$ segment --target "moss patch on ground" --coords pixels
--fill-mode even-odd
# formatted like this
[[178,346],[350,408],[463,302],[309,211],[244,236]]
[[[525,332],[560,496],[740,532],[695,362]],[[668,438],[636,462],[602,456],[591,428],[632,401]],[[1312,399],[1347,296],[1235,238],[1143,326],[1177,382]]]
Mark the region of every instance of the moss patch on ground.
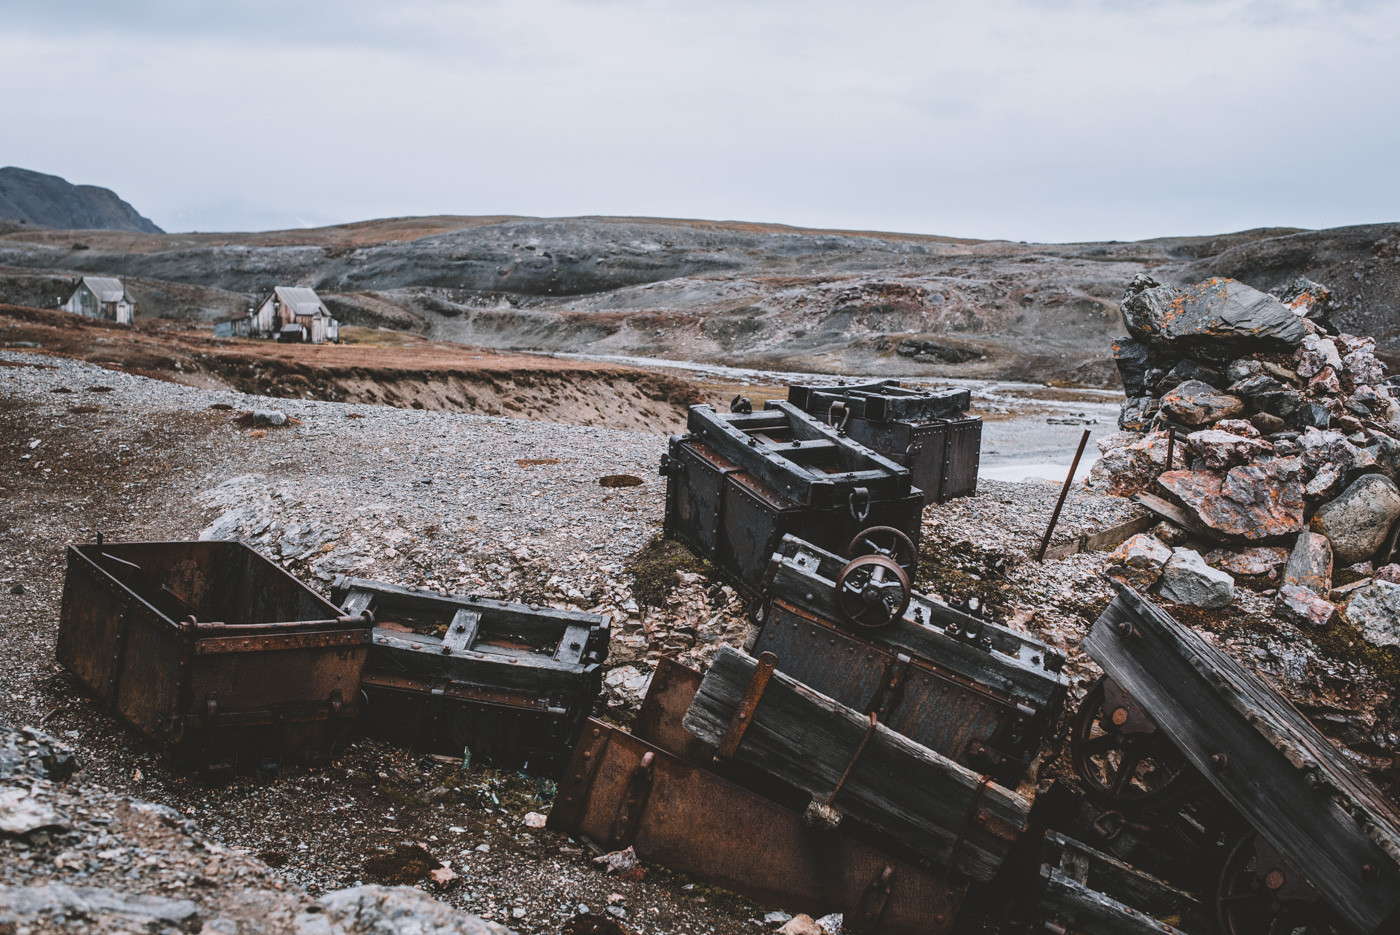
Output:
[[680,583],[678,571],[712,576],[715,570],[710,563],[697,557],[685,546],[656,534],[628,560],[623,571],[632,581],[633,596],[639,605],[653,608],[663,606],[667,599]]

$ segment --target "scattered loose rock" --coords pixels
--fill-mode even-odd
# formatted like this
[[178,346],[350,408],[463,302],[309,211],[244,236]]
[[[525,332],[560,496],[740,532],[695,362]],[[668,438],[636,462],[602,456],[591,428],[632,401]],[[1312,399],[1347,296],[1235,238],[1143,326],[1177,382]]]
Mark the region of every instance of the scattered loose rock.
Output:
[[1208,566],[1198,552],[1190,549],[1179,548],[1174,550],[1171,557],[1165,564],[1158,592],[1163,598],[1177,603],[1206,608],[1219,608],[1230,605],[1234,596],[1234,582],[1231,576]]

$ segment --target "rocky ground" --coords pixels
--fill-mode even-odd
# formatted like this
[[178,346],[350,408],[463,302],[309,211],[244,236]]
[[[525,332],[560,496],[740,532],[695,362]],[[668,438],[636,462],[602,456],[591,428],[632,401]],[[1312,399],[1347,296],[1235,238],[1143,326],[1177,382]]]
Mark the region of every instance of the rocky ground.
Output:
[[1400,350],[1394,321],[1376,313],[1400,300],[1400,226],[1383,224],[1319,231],[1268,229],[1216,236],[1162,238],[1132,243],[1036,244],[979,241],[923,235],[806,230],[766,224],[633,218],[426,217],[373,221],[316,230],[239,234],[139,234],[120,231],[0,230],[0,302],[53,308],[81,272],[124,276],[139,304],[138,315],[204,322],[241,315],[255,298],[278,283],[315,286],[340,320],[488,347],[663,357],[837,373],[1068,381],[1088,385],[1114,385],[1115,372],[1101,351],[1118,332],[1117,303],[1125,283],[1144,271],[1176,285],[1215,275],[1274,291],[1299,275],[1334,284],[1343,328],[1377,337],[1385,354]]
[[[12,675],[0,697],[0,723],[41,729],[73,748],[79,770],[70,787],[77,798],[128,797],[170,809],[158,821],[190,822],[211,846],[230,850],[229,865],[253,867],[243,879],[186,868],[183,887],[214,887],[201,904],[210,919],[243,887],[284,886],[297,907],[346,887],[408,883],[522,933],[562,931],[583,909],[646,933],[758,931],[768,910],[651,866],[640,881],[608,876],[581,845],[535,827],[529,813],[547,813],[553,788],[540,780],[421,757],[378,743],[357,741],[334,761],[244,777],[217,787],[169,770],[146,744],[85,697],[52,658],[66,545],[100,532],[116,540],[240,537],[322,590],[339,573],[578,608],[611,615],[614,627],[609,683],[598,713],[626,723],[653,661],[663,654],[702,666],[718,645],[742,642],[749,608],[682,551],[658,543],[664,488],[654,469],[665,442],[661,435],[377,406],[257,397],[171,384],[34,352],[0,351],[0,517],[10,546],[1,560],[0,664]],[[977,496],[926,511],[926,556],[918,584],[951,600],[976,596],[1006,618],[1069,650],[1076,686],[1092,672],[1072,649],[1112,595],[1101,552],[1038,565],[1028,561],[1055,501],[1057,485],[987,482]],[[99,856],[60,866],[57,856],[77,841],[36,848],[27,834],[3,839],[31,856],[10,863],[12,886],[44,881],[99,888],[111,884]],[[1060,521],[1057,543],[1105,528],[1139,513],[1122,499],[1075,491]],[[155,872],[122,879],[127,896],[193,898]],[[256,424],[248,413],[272,408],[290,417],[284,425]],[[68,801],[56,785],[35,799],[61,812]],[[139,840],[98,849],[135,848],[118,865],[147,857]],[[637,478],[605,487],[608,476]]]

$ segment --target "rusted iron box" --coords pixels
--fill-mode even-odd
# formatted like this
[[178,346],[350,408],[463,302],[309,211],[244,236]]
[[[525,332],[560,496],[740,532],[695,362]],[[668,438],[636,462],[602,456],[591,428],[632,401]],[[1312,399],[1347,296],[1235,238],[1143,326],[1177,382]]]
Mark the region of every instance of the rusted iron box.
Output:
[[331,593],[346,613],[373,612],[377,624],[362,685],[367,704],[362,727],[368,735],[425,751],[455,756],[469,755],[472,762],[526,769],[538,775],[556,775],[562,769],[601,688],[601,665],[609,649],[609,620],[599,615],[457,595],[448,596],[354,577],[337,579]]
[[910,469],[913,485],[923,492],[925,503],[942,503],[955,497],[975,495],[980,461],[981,418],[965,414],[970,404],[970,391],[960,388],[925,390],[902,387],[898,381],[888,380],[865,384],[825,386],[795,385],[789,388],[789,401],[865,446]]
[[751,654],[773,653],[780,670],[845,706],[878,715],[881,723],[966,767],[989,774],[1005,786],[1019,783],[1063,706],[1066,687],[1062,655],[1044,643],[995,622],[973,616],[922,595],[910,594],[903,614],[882,629],[853,629],[842,608],[839,580],[846,565],[837,556],[788,536],[772,558],[767,604],[745,647]]
[[326,753],[352,729],[359,712],[359,685],[370,641],[370,618],[343,613],[276,565],[241,543],[220,541],[129,543],[98,543],[68,547],[56,656],[91,692],[156,743],[181,767],[257,766],[284,758]]
[[966,880],[948,878],[876,848],[844,832],[816,831],[803,820],[804,799],[793,807],[753,788],[727,764],[714,763],[714,747],[701,743],[680,725],[701,681],[701,674],[662,658],[644,701],[635,736],[597,721],[590,721],[570,764],[549,817],[549,826],[608,850],[633,846],[640,857],[727,887],[769,904],[808,914],[844,913],[843,930],[852,933],[919,933],[933,935],[951,930],[967,888]]
[[688,421],[689,434],[672,436],[661,470],[668,479],[665,518],[665,534],[685,543],[753,595],[760,593],[764,568],[782,536],[789,533],[835,551],[845,551],[857,534],[874,526],[894,527],[918,547],[923,496],[912,486],[909,471],[782,401],[771,401],[763,412],[719,414],[709,406],[692,406]]

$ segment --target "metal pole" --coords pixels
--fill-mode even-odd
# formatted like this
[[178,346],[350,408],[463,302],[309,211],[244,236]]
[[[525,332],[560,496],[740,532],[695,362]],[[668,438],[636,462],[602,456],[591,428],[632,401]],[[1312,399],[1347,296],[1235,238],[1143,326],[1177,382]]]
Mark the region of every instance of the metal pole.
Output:
[[1165,469],[1168,471],[1172,470],[1172,466],[1175,441],[1175,427],[1170,425],[1168,436],[1168,444],[1166,456],[1166,464]]
[[1065,481],[1039,548],[1036,561],[1042,562],[1065,500],[1070,489],[1082,455],[1090,436],[1090,430],[1085,428]]

